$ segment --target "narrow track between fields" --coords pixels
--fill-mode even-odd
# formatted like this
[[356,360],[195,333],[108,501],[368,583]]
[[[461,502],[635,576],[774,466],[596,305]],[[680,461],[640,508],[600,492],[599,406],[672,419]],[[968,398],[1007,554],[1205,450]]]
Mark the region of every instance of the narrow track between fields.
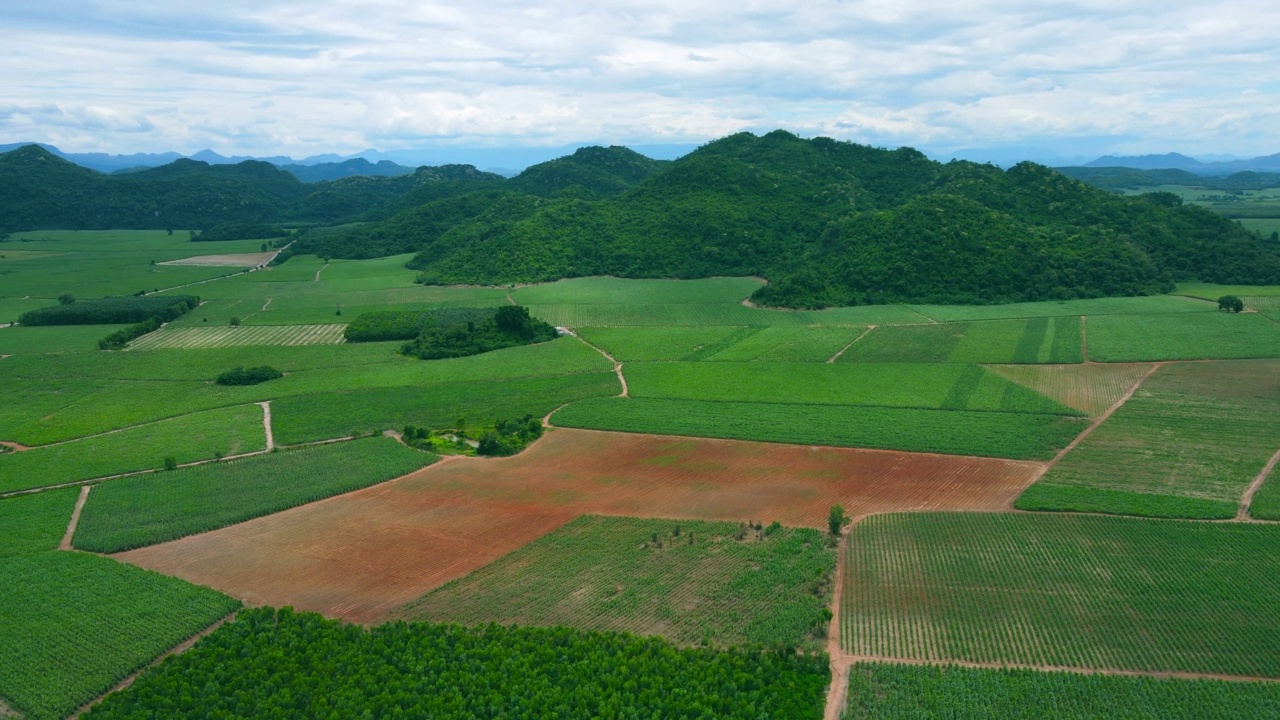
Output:
[[72,543],[82,512],[93,486],[86,485],[82,487],[65,533],[59,546],[59,550],[68,551],[74,549]]
[[1237,521],[1243,521],[1258,522],[1249,513],[1250,506],[1255,495],[1280,462],[1280,450],[1277,451],[1251,483],[1242,497],[1236,518]]

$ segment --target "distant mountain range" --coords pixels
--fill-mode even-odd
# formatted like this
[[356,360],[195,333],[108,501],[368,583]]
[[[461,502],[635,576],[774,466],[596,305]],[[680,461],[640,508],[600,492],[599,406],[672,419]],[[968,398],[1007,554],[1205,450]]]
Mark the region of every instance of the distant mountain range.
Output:
[[1084,164],[1084,167],[1096,168],[1109,167],[1120,167],[1144,170],[1181,170],[1204,176],[1225,176],[1247,171],[1276,173],[1280,171],[1280,153],[1255,158],[1213,162],[1204,162],[1179,153],[1169,153],[1158,155],[1124,156],[1105,156]]

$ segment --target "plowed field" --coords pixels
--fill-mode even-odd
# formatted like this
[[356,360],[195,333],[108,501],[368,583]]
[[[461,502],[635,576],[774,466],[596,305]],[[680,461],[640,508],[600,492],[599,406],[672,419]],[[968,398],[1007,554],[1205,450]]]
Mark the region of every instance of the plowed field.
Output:
[[839,502],[855,517],[878,512],[916,510],[996,510],[1005,507],[1035,476],[1040,464],[992,459],[557,429],[520,456],[504,459],[453,459],[389,483],[217,531],[122,554],[122,560],[216,588],[252,603],[286,605],[358,621],[376,620],[394,608],[511,551],[585,513],[685,519],[779,521],[786,525],[824,528],[830,506]]
[[161,265],[221,266],[230,267],[254,267],[268,262],[276,254],[275,250],[270,252],[231,254],[220,254],[196,256],[159,263]]

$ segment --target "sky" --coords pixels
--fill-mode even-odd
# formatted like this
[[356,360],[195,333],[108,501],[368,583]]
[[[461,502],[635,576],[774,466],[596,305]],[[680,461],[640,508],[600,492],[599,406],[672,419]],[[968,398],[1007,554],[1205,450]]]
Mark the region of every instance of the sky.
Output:
[[40,140],[70,152],[193,152],[208,147],[224,154],[303,155],[428,147],[559,146],[580,143],[623,144],[702,143],[734,132],[776,129],[888,147],[908,145],[941,154],[971,148],[1027,148],[1062,156],[1180,152],[1200,157],[1280,153],[1280,15],[1272,0],[1235,0],[1229,3],[1176,0],[773,0],[526,1],[296,0],[42,0],[0,4],[0,143]]

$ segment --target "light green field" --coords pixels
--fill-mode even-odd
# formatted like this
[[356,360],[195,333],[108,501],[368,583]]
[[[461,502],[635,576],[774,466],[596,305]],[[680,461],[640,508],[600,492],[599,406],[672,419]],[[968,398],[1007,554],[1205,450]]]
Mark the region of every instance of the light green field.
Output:
[[1241,218],[1237,221],[1247,228],[1268,237],[1272,232],[1280,232],[1280,217],[1274,217],[1270,218]]
[[1079,412],[975,365],[837,363],[833,364],[736,363],[671,362],[667,363],[631,363],[624,368],[630,395],[637,398],[678,399],[706,401],[827,405],[846,405],[1039,413],[1073,415]]
[[950,363],[1077,363],[1082,361],[1082,338],[1080,317],[1061,316],[1024,319],[942,323],[929,325],[877,327],[853,344],[840,358],[841,362]]
[[397,619],[480,625],[491,623],[531,625],[565,625],[588,630],[613,630],[645,635],[661,635],[682,644],[793,646],[819,651],[825,641],[826,610],[836,560],[821,531],[781,528],[768,534],[749,530],[738,540],[738,524],[584,516],[520,549],[401,608],[392,615]]
[[1280,361],[1224,361],[1166,365],[1150,376],[1129,401],[1017,500],[1016,507],[1027,510],[1081,511],[1165,517],[1234,518],[1243,493],[1280,444]]
[[709,326],[686,327],[587,327],[575,331],[583,339],[605,350],[621,362],[695,360],[737,362],[825,362],[866,331],[863,327],[824,326],[820,327],[782,326],[715,327]]
[[1086,326],[1087,353],[1090,360],[1104,362],[1254,358],[1280,357],[1280,324],[1256,313],[1236,314],[1216,311],[1212,313],[1138,316],[1101,316],[1088,318]]
[[91,492],[74,539],[75,547],[101,553],[114,553],[216,529],[402,476],[437,461],[437,456],[407,447],[388,437],[375,437],[266,454],[254,457],[117,480],[96,486]]
[[1177,287],[1177,293],[1191,297],[1200,298],[1216,303],[1219,298],[1225,295],[1247,296],[1256,297],[1266,296],[1275,297],[1280,296],[1280,286],[1253,286],[1231,285],[1218,285],[1203,283],[1179,283]]
[[564,427],[845,447],[856,447],[1035,460],[1049,460],[1086,427],[1086,419],[1057,415],[855,406],[760,403],[630,398],[601,398],[572,403],[552,416],[553,423]]
[[1217,306],[1174,295],[1120,298],[1108,298],[976,306],[951,306],[911,305],[912,309],[938,322],[1024,318],[1032,317],[1153,314],[1213,311]]
[[164,328],[148,334],[130,343],[128,349],[141,350],[207,347],[238,347],[258,345],[282,345],[286,346],[340,344],[344,342],[343,332],[347,326],[343,324],[324,325],[247,326]]
[[1274,630],[1280,623],[1280,526],[1272,525],[1113,518],[1099,516],[990,513],[919,513],[872,516],[855,525],[848,538],[841,612],[841,644],[849,653],[877,658],[1021,664],[1073,668],[1212,673],[1280,679],[1280,654],[1275,653]]
[[163,467],[167,456],[180,463],[211,459],[218,455],[233,455],[266,449],[262,408],[255,405],[241,405],[233,407],[203,412],[111,433],[29,450],[0,455],[0,493],[72,482],[122,473]]
[[[129,325],[81,325],[79,326],[38,326],[32,327],[16,326],[0,329],[0,354],[21,355],[36,355],[48,353],[99,353],[98,344],[99,340]],[[41,306],[48,306],[48,302],[42,302]]]
[[1063,720],[1262,720],[1280,715],[1280,683],[1134,677],[1011,669],[978,669],[952,666],[857,663],[850,671],[845,720],[882,720],[916,718],[987,718],[994,720],[1040,720],[1047,717]]

